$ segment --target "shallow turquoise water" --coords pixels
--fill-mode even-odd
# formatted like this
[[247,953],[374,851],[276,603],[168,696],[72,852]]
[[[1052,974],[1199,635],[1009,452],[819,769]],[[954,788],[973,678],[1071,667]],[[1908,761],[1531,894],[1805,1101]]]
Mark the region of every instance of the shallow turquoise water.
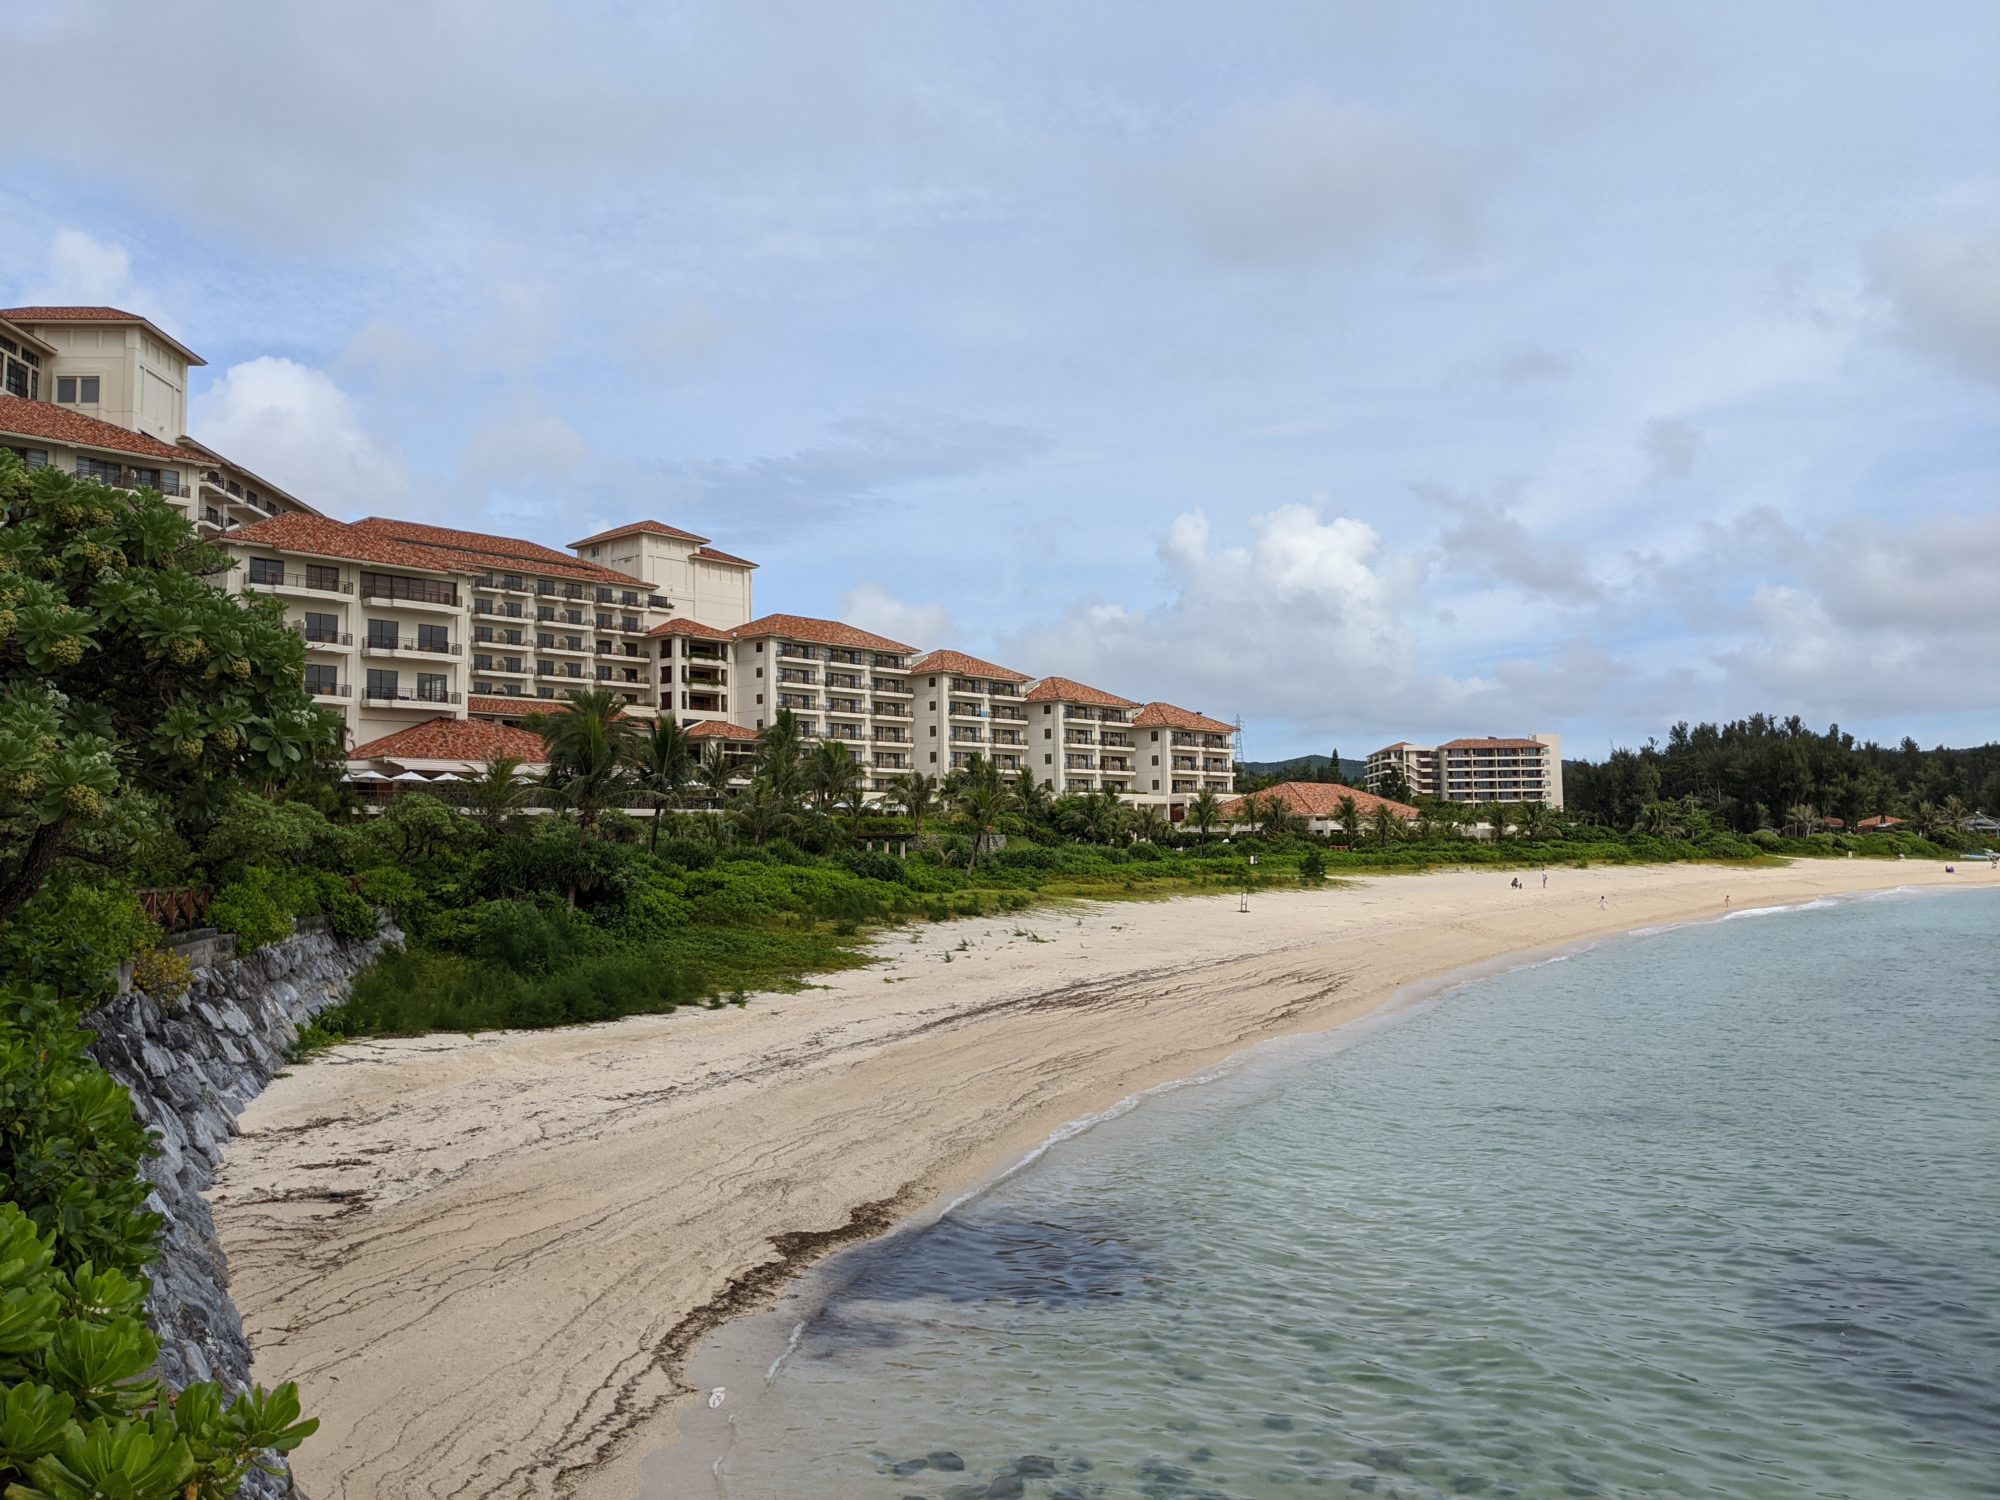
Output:
[[2000,1497],[2000,894],[1887,897],[1735,919],[1625,940],[1469,985],[1361,1041],[1337,1037],[1260,1055],[1215,1081],[1160,1095],[1068,1142],[927,1230],[862,1253],[765,1394],[743,1409],[720,1474],[731,1497],[794,1496],[1519,1496]]

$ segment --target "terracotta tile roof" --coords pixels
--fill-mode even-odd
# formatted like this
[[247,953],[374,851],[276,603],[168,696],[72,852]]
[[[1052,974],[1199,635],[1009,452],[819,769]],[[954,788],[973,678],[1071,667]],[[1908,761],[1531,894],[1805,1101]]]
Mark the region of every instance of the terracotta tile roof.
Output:
[[1436,748],[1443,750],[1490,749],[1546,749],[1542,742],[1532,739],[1510,738],[1484,738],[1474,737],[1452,740]]
[[653,628],[647,632],[649,637],[684,636],[723,641],[733,640],[730,632],[706,625],[689,618],[676,618]]
[[1877,815],[1857,820],[1856,827],[1858,831],[1877,831],[1902,825],[1905,820],[1890,815]]
[[913,672],[943,673],[981,679],[1023,683],[1032,680],[1029,676],[981,659],[953,650],[940,649],[931,651],[913,661],[908,669]]
[[527,540],[371,516],[353,523],[353,527],[433,550],[478,571],[502,570],[546,574],[650,592],[650,588],[641,580]]
[[1397,750],[1412,749],[1421,750],[1425,748],[1412,742],[1400,741],[1370,753],[1373,755],[1381,755]]
[[560,702],[523,694],[497,694],[493,695],[472,695],[467,698],[468,711],[474,715],[491,714],[517,717],[562,710]]
[[686,731],[691,739],[710,739],[747,742],[757,740],[756,732],[745,727],[718,720],[705,720],[696,723]]
[[97,322],[132,324],[142,326],[170,345],[196,365],[205,365],[206,361],[142,316],[115,308],[100,306],[33,306],[0,309],[0,318],[23,324]]
[[620,526],[568,544],[572,549],[576,549],[635,533],[643,533],[657,535],[704,544],[708,542],[708,538],[652,520],[646,519]]
[[198,462],[196,455],[147,436],[54,404],[11,395],[0,395],[0,433],[15,434],[78,446],[136,454],[160,460],[189,464]]
[[729,566],[736,566],[746,568],[757,568],[759,564],[705,545],[698,548],[690,555],[694,558]]
[[1168,703],[1158,701],[1146,703],[1133,718],[1132,723],[1137,727],[1158,727],[1221,734],[1234,734],[1235,726]]
[[1107,707],[1136,708],[1140,706],[1135,700],[1129,700],[1060,676],[1052,676],[1040,680],[1026,693],[1024,702],[1048,702],[1057,701]]
[[437,716],[349,750],[347,760],[435,760],[484,763],[502,755],[536,763],[544,762],[547,751],[540,736],[530,731],[486,720]]
[[466,568],[441,557],[434,551],[417,547],[328,518],[291,512],[228,533],[219,540],[226,546],[260,547],[431,572],[466,572]]
[[772,614],[761,617],[735,629],[731,634],[738,639],[778,637],[816,644],[900,654],[912,653],[915,648],[840,622],[788,614]]
[[1387,806],[1400,818],[1413,819],[1420,815],[1417,808],[1341,784],[1300,782],[1287,782],[1224,803],[1220,811],[1225,819],[1243,818],[1246,802],[1253,798],[1261,803],[1274,796],[1280,797],[1295,816],[1314,818],[1336,817],[1340,799],[1352,796],[1362,817],[1370,817],[1378,806]]

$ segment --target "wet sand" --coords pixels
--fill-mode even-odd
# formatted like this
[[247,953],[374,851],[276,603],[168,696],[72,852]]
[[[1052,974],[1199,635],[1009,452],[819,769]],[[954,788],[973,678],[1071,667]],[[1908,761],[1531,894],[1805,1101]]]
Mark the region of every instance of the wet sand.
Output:
[[764,1305],[801,1268],[987,1177],[1067,1123],[1265,1039],[1340,1026],[1412,983],[1506,955],[1724,911],[1897,886],[1987,884],[1992,872],[1854,859],[1754,870],[1691,866],[1554,869],[1546,892],[1536,874],[1485,871],[1370,878],[1328,891],[1257,894],[1241,914],[1234,895],[967,919],[885,934],[874,965],[750,1005],[571,1029],[351,1044],[290,1072],[246,1111],[213,1197],[261,1381],[295,1380],[322,1429],[295,1458],[301,1485],[318,1500],[414,1496],[635,1495],[641,1460],[673,1437],[688,1351],[720,1322]]

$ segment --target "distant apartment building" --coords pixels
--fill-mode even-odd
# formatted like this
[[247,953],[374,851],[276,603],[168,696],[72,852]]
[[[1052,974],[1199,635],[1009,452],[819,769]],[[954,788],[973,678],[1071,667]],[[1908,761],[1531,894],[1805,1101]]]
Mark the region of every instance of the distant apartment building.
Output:
[[1462,803],[1533,802],[1561,809],[1563,802],[1560,734],[1546,733],[1524,738],[1459,738],[1434,747],[1399,742],[1369,754],[1365,779],[1370,792],[1378,792],[1400,774],[1411,795]]
[[635,717],[672,716],[701,744],[717,743],[741,757],[781,710],[791,710],[805,740],[847,743],[876,794],[910,769],[941,779],[981,755],[1009,774],[1030,774],[1059,794],[1104,791],[1165,807],[1176,820],[1193,796],[1233,786],[1233,726],[1167,703],[1134,701],[1060,676],[1040,678],[956,651],[919,649],[839,621],[754,611],[753,563],[692,532],[646,518],[555,548],[525,539],[389,518],[337,521],[185,433],[188,379],[202,357],[143,317],[114,308],[78,306],[0,309],[0,442],[31,467],[49,466],[118,487],[155,489],[233,560],[219,587],[275,601],[304,646],[304,679],[316,702],[341,716],[354,757],[426,768],[478,762],[496,746],[529,747],[507,733],[581,688],[609,689]]

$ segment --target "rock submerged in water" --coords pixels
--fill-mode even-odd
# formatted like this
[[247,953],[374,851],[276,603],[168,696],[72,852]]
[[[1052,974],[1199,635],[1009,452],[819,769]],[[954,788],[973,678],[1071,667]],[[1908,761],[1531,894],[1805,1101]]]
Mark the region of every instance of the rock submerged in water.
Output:
[[934,1450],[925,1456],[931,1467],[946,1472],[956,1472],[964,1470],[965,1462],[959,1455],[948,1450]]

